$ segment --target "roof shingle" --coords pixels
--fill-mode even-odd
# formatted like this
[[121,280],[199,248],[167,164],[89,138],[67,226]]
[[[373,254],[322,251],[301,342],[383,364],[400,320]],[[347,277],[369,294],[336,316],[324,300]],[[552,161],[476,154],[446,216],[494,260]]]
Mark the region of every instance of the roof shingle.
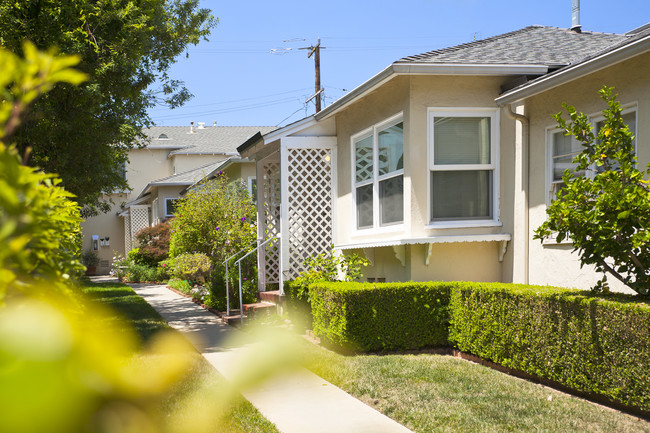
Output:
[[621,42],[626,39],[625,35],[591,32],[577,33],[571,30],[544,26],[534,25],[519,30],[489,38],[403,58],[396,63],[408,62],[415,63],[506,64],[531,65],[564,66],[610,46]]

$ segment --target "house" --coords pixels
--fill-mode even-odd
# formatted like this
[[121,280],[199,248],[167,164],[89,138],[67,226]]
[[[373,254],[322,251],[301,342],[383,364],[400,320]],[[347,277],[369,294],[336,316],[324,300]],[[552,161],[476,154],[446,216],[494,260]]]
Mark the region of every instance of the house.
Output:
[[296,277],[306,257],[327,251],[332,244],[341,253],[357,252],[372,262],[364,273],[368,281],[449,280],[494,281],[558,285],[588,288],[599,277],[589,268],[580,269],[578,257],[569,244],[533,241],[532,232],[545,219],[545,209],[557,187],[557,174],[568,162],[552,150],[557,136],[551,114],[559,112],[563,101],[595,115],[604,107],[596,92],[604,85],[615,86],[636,129],[639,161],[643,166],[650,162],[650,149],[647,145],[650,129],[649,32],[648,25],[625,34],[608,34],[535,25],[490,38],[400,59],[319,113],[278,130],[257,134],[237,148],[243,157],[256,162],[259,234],[262,240],[277,236],[279,240],[259,250],[260,281],[279,282]]
[[193,123],[189,126],[154,126],[144,130],[147,140],[143,147],[129,151],[129,162],[126,168],[126,176],[131,190],[107,195],[105,199],[113,201],[111,212],[87,219],[82,225],[84,250],[90,249],[96,251],[100,258],[99,274],[110,272],[113,256],[117,253],[124,255],[135,247],[134,236],[141,229],[168,219],[174,214],[174,202],[191,186],[223,170],[231,179],[239,179],[246,184],[252,193],[255,183],[255,164],[239,156],[235,148],[255,133],[266,133],[276,128],[253,126],[206,126],[202,122],[195,127]]

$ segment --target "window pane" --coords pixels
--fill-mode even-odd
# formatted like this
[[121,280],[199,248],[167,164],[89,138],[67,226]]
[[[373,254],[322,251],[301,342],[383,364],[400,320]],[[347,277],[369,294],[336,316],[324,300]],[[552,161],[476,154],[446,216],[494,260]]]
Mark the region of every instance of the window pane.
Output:
[[166,199],[166,208],[165,210],[166,216],[171,216],[175,215],[175,213],[176,203],[178,199]]
[[356,191],[357,220],[358,228],[373,227],[373,185],[371,184],[357,188]]
[[489,117],[435,117],[434,122],[434,164],[490,164],[490,145],[491,129]]
[[373,137],[370,136],[355,143],[355,164],[356,182],[372,179],[373,175]]
[[403,220],[403,176],[399,175],[379,182],[380,211],[381,225],[402,222]]
[[435,171],[431,173],[432,191],[432,220],[467,219],[487,219],[492,218],[492,178],[493,174],[491,170],[483,170],[479,171]]
[[378,153],[379,175],[383,175],[398,170],[403,169],[403,122],[399,123],[381,131],[378,134]]
[[581,152],[582,148],[581,144],[572,136],[565,136],[563,132],[559,131],[552,134],[553,146],[552,150],[553,172],[553,181],[559,181],[562,179],[564,171],[568,168],[571,172],[575,171],[577,164],[573,163],[573,160],[576,155]]

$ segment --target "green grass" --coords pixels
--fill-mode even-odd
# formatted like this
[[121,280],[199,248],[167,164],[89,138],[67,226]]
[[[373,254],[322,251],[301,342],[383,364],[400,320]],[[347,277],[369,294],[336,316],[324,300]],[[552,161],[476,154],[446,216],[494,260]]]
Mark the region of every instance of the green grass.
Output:
[[428,354],[406,355],[366,355],[344,356],[305,342],[311,360],[308,367],[317,374],[355,396],[364,402],[416,432],[456,432],[460,431],[483,432],[519,431],[568,432],[650,432],[650,424],[642,420],[530,382],[454,357]]
[[[197,352],[192,352],[192,367],[185,378],[174,386],[170,394],[162,400],[159,409],[161,414],[176,413],[175,422],[191,422],[202,411],[213,411],[215,407],[214,397],[218,398],[218,391],[225,386],[225,381],[207,361]],[[141,297],[128,286],[120,283],[96,283],[84,282],[82,290],[89,298],[114,310],[117,316],[126,319],[127,326],[132,326],[140,338],[142,345],[146,344],[159,331],[171,329],[162,317]],[[201,430],[207,433],[279,433],[274,425],[267,420],[245,399],[239,397],[234,401],[230,402],[219,424],[214,424],[212,430]],[[138,361],[145,364],[157,360],[146,359],[147,355],[142,355]]]

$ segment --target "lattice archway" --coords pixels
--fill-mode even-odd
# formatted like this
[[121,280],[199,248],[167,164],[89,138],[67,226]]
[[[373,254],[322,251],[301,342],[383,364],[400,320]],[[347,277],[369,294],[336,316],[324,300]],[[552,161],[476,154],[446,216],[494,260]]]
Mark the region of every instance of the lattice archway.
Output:
[[287,148],[287,228],[285,233],[288,243],[288,278],[295,278],[304,268],[305,259],[329,251],[333,243],[332,226],[333,204],[333,149],[329,147],[307,148]]

